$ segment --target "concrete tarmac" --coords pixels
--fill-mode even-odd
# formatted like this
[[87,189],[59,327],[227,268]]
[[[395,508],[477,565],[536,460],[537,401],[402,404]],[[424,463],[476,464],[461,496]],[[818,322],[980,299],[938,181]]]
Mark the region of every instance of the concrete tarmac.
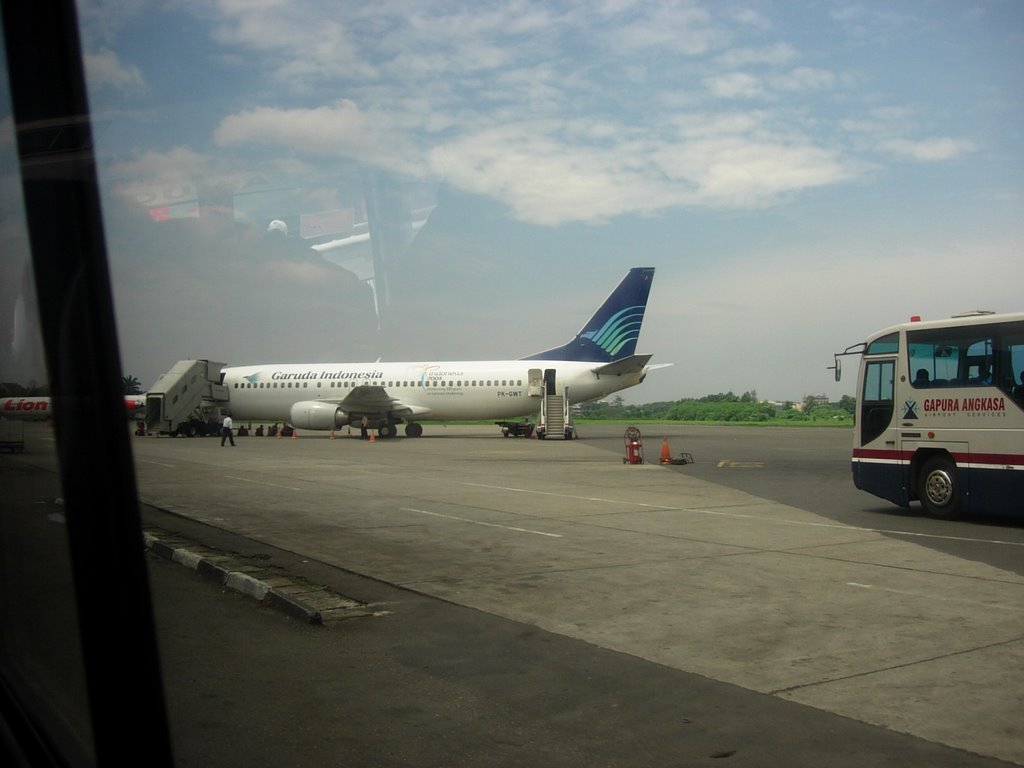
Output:
[[438,766],[648,767],[653,766],[900,766],[959,767],[1007,765],[995,760],[665,666],[516,621],[368,579],[286,552],[146,509],[147,524],[180,529],[214,544],[237,564],[270,563],[289,578],[320,586],[325,592],[357,596],[366,610],[315,627],[231,589],[218,588],[194,571],[150,554],[150,568],[176,764],[182,766]]
[[155,558],[152,569],[172,711],[184,764],[221,764],[246,750],[295,759],[279,765],[720,765],[967,765],[1024,764],[1024,576],[703,480],[657,464],[657,446],[647,446],[647,463],[633,466],[587,442],[503,439],[490,427],[433,427],[424,438],[365,442],[354,437],[240,438],[234,450],[214,440],[145,437],[134,440],[139,489],[150,535],[182,552],[207,546],[278,591],[324,599],[326,623],[318,627],[230,589],[199,589],[200,574]]

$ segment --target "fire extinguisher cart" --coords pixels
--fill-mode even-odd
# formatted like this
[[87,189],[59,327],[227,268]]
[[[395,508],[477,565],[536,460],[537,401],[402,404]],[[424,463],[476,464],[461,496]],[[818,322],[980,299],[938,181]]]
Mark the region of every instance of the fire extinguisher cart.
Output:
[[643,464],[643,450],[641,433],[638,428],[631,426],[627,428],[624,436],[625,448],[625,455],[623,459],[624,464]]

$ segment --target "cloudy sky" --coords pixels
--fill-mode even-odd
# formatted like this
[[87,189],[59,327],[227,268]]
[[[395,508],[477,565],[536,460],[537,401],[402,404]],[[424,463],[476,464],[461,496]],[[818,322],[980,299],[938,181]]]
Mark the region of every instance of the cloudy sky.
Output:
[[[672,366],[626,394],[627,403],[669,400],[731,390],[779,400],[853,394],[852,376],[836,385],[827,369],[834,353],[914,314],[933,319],[972,309],[1021,311],[1024,285],[1024,4],[1017,0],[684,2],[474,2],[302,0],[86,0],[79,4],[125,371],[147,385],[180,358],[206,357],[230,363],[515,358],[569,339],[630,266],[657,268],[639,349]],[[266,233],[274,218],[288,224],[287,239]]]

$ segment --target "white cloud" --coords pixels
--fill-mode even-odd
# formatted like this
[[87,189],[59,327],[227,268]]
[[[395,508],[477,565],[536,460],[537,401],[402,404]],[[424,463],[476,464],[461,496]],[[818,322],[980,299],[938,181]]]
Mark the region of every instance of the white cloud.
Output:
[[770,74],[762,76],[743,72],[729,72],[710,76],[705,79],[705,84],[712,95],[723,99],[770,99],[782,93],[795,93],[832,88],[836,83],[836,76],[830,71],[807,67],[798,67],[787,72]]
[[760,78],[746,73],[738,72],[710,76],[706,81],[707,88],[716,97],[728,99],[752,99],[766,96],[766,92],[763,82]]
[[773,25],[771,21],[762,14],[755,10],[750,8],[737,9],[732,14],[732,18],[742,24],[755,28],[763,30],[767,30],[771,29]]
[[[378,76],[375,68],[362,52],[359,41],[360,35],[355,14],[346,14],[344,23],[336,19],[337,11],[314,3],[289,3],[267,0],[257,3],[222,0],[215,9],[220,13],[211,30],[211,37],[227,49],[260,54],[261,71],[267,71],[276,84],[290,92],[322,91],[323,83],[350,78],[372,81]],[[251,66],[250,57],[246,56],[239,66]]]
[[617,149],[565,144],[555,138],[550,126],[531,124],[506,126],[479,131],[435,148],[430,153],[431,169],[450,185],[505,202],[517,217],[529,222],[552,225],[568,221],[600,222],[628,210],[652,210],[661,203],[650,181],[624,166]]
[[752,65],[780,65],[788,63],[798,58],[798,54],[791,44],[781,42],[773,45],[755,48],[739,48],[727,49],[716,57],[718,64],[725,69],[736,69]]
[[774,114],[762,110],[705,117],[691,116],[678,122],[679,141],[665,143],[651,154],[663,174],[674,182],[688,185],[696,192],[692,201],[714,206],[757,207],[777,202],[779,195],[816,187],[847,182],[859,176],[857,167],[836,150],[818,145],[810,138],[793,129],[783,131],[770,127],[778,121]]
[[[802,65],[803,50],[777,33],[764,15],[684,2],[652,5],[625,1],[561,6],[529,1],[474,7],[427,2],[410,6],[397,0],[339,8],[312,2],[224,0],[203,10],[215,15],[212,34],[224,54],[255,62],[267,78],[266,103],[219,117],[212,138],[221,151],[264,152],[314,163],[324,158],[348,159],[416,178],[432,172],[453,186],[503,202],[517,217],[553,225],[569,221],[603,222],[620,215],[695,206],[760,207],[807,190],[855,180],[874,152],[923,162],[948,159],[976,149],[970,140],[945,138],[917,140],[909,109],[858,112],[855,106],[835,113],[821,109],[823,96],[850,105],[854,82],[830,67]],[[771,111],[734,112],[734,103],[755,99],[771,106]],[[852,12],[836,17],[864,18]]]
[[335,104],[309,109],[258,108],[227,116],[214,131],[215,142],[224,146],[262,144],[276,145],[301,155],[346,157],[392,171],[418,176],[423,170],[421,158],[401,149],[405,138],[391,129],[389,118],[385,115],[364,113],[353,101],[343,100]]
[[[829,71],[805,66],[769,75],[741,71],[709,72],[700,79],[669,84],[637,65],[636,54],[655,55],[669,67],[681,68],[710,55],[718,65],[779,67],[798,59],[799,53],[786,41],[728,49],[729,30],[710,10],[687,2],[652,6],[632,3],[608,3],[592,8],[525,3],[468,10],[429,4],[411,10],[387,3],[358,10],[340,24],[318,23],[313,34],[296,23],[298,16],[272,3],[254,11],[232,2],[218,30],[218,38],[233,45],[273,51],[280,57],[275,79],[338,78],[337,64],[324,64],[332,53],[345,67],[359,61],[342,81],[350,84],[345,98],[332,105],[289,109],[257,108],[222,118],[214,137],[222,147],[268,144],[288,154],[339,154],[413,176],[428,168],[451,185],[504,202],[514,214],[532,222],[603,221],[619,215],[690,205],[757,206],[775,201],[777,194],[846,181],[853,176],[834,149],[817,145],[811,135],[765,139],[754,131],[713,139],[665,135],[665,127],[687,119],[684,104],[709,96],[720,102],[823,89],[835,83]],[[573,47],[608,46],[603,66],[584,66],[564,56]],[[620,107],[623,99],[635,102],[645,119],[640,123]],[[386,30],[369,44],[353,33],[356,28]],[[767,28],[762,18],[748,15],[739,23],[758,32]],[[618,75],[637,91],[619,91]],[[576,123],[592,122],[592,130],[577,132]],[[575,119],[596,109],[601,118]],[[398,89],[390,75],[406,84]]]
[[121,158],[109,165],[111,178],[123,179],[116,190],[119,195],[127,199],[141,201],[150,206],[167,204],[196,198],[197,192],[197,180],[217,172],[215,161],[188,147],[176,147],[164,152],[148,151],[134,157]]
[[662,50],[686,56],[696,56],[709,53],[722,44],[725,38],[724,30],[718,26],[710,12],[696,5],[685,3],[651,4],[637,4],[628,8],[627,12],[611,17],[612,30],[607,37],[613,49],[620,52]]
[[98,51],[84,54],[85,67],[90,85],[94,88],[112,88],[123,92],[142,91],[146,88],[145,80],[140,69],[135,65],[123,63],[115,52],[104,47]]
[[962,155],[971,153],[977,150],[977,146],[973,141],[948,137],[937,137],[923,140],[891,139],[882,142],[881,147],[883,151],[897,156],[904,157],[923,162],[935,162],[953,159]]
[[76,5],[86,48],[109,46],[126,26],[146,11],[149,0],[78,0]]
[[809,67],[798,67],[786,73],[776,75],[770,78],[771,85],[777,90],[793,92],[825,89],[832,88],[836,83],[836,76],[830,71],[822,69]]

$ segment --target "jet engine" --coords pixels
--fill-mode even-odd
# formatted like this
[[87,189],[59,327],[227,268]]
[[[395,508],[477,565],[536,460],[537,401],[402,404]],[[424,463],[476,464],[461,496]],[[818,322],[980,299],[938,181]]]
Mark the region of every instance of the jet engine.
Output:
[[348,423],[348,415],[335,404],[315,401],[303,401],[291,405],[289,423],[297,429],[320,430],[330,430],[343,427]]

